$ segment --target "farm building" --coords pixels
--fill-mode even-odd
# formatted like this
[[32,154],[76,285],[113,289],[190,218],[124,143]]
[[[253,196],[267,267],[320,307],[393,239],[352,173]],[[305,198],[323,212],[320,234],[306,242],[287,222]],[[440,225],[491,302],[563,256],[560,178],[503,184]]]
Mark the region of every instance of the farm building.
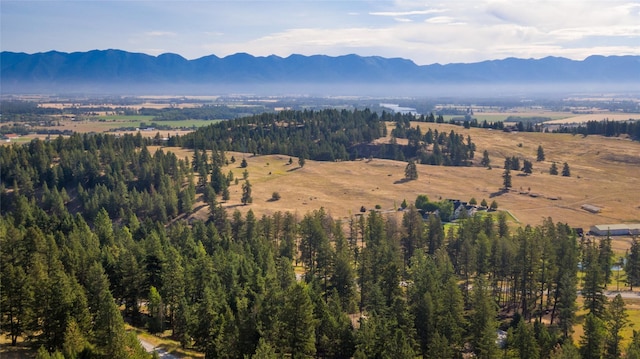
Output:
[[627,235],[640,235],[640,224],[606,224],[604,225],[596,225],[591,227],[590,232],[592,234],[601,236],[612,235],[610,236]]
[[584,204],[580,207],[583,209],[589,212],[594,213],[598,213],[602,210],[600,208],[589,204]]

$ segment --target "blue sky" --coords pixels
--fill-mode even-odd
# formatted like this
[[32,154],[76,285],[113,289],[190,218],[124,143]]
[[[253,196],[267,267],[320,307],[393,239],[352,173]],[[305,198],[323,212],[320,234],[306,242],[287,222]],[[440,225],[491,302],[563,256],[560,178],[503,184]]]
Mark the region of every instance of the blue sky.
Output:
[[510,57],[531,58],[554,56],[582,59],[590,55],[640,55],[640,0],[529,0],[373,1],[306,0],[286,1],[258,0],[208,1],[44,0],[0,0],[1,50],[32,53],[53,50],[69,52],[111,48],[154,55],[169,52],[191,59],[213,54],[221,57],[239,52],[245,52],[257,56],[301,54],[305,55],[324,54],[333,56],[352,54],[408,58],[419,64],[470,62]]

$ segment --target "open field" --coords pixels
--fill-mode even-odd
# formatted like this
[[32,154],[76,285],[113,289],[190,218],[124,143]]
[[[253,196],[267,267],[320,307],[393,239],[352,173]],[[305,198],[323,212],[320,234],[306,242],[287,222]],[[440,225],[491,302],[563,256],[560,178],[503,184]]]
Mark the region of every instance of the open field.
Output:
[[[505,121],[509,116],[525,118],[536,117],[549,118],[553,120],[558,120],[572,117],[574,115],[568,112],[556,112],[541,110],[538,111],[530,110],[524,111],[516,111],[494,112],[474,112],[472,117],[477,119],[480,123],[481,121],[494,122]],[[446,115],[442,117],[448,122],[451,118],[460,118],[462,115]]]
[[601,121],[606,119],[610,121],[626,121],[632,119],[636,120],[640,120],[640,114],[634,113],[608,113],[604,112],[606,113],[579,114],[560,119],[556,119],[551,121],[546,121],[545,124],[574,124],[585,123],[589,121]]
[[[475,162],[479,161],[484,150],[488,150],[494,168],[490,170],[482,167],[451,167],[418,165],[419,177],[416,181],[403,182],[405,163],[379,159],[343,162],[322,162],[308,161],[304,168],[298,168],[296,160],[293,165],[288,165],[289,156],[247,156],[249,179],[253,187],[253,205],[240,206],[241,185],[231,185],[231,199],[225,206],[245,212],[250,208],[258,215],[282,211],[296,212],[301,215],[311,210],[323,207],[336,218],[346,218],[359,212],[361,205],[370,210],[378,203],[383,210],[394,211],[404,199],[412,202],[418,194],[426,194],[432,200],[443,198],[496,200],[500,209],[508,210],[521,224],[538,225],[547,217],[586,229],[595,224],[634,222],[640,222],[640,194],[637,180],[640,176],[640,143],[622,139],[594,136],[584,137],[565,134],[531,133],[508,133],[478,129],[464,129],[458,126],[419,123],[424,133],[428,127],[448,132],[452,130],[470,136],[477,147]],[[502,164],[506,156],[516,156],[533,162],[533,175],[523,176],[512,170],[513,189],[506,193],[499,192],[502,185]],[[562,163],[567,162],[571,170],[571,177],[552,176],[547,173],[553,160],[562,168]],[[227,157],[235,156],[238,162],[223,171],[232,170],[240,179],[244,170],[238,167],[243,154],[228,153]],[[535,162],[537,146],[542,144],[547,161]],[[581,209],[583,203],[601,207],[601,213],[594,214]],[[280,201],[269,201],[274,190],[281,194]]]
[[94,119],[77,121],[65,120],[59,121],[60,125],[52,128],[58,130],[70,130],[76,132],[107,132],[119,128],[127,127],[140,128],[141,122],[145,122],[148,127],[153,122],[159,125],[168,126],[175,128],[195,128],[210,125],[221,120],[195,120],[169,121],[153,121],[153,116],[99,116]]

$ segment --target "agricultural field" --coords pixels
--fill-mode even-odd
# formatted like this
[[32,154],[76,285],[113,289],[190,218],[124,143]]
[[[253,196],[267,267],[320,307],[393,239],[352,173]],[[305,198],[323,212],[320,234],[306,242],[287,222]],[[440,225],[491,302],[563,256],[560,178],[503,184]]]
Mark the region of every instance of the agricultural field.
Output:
[[[152,127],[152,123],[165,127],[170,127],[174,129],[190,128],[194,129],[198,127],[207,126],[220,120],[197,120],[193,119],[189,120],[163,121],[154,121],[152,116],[128,116],[106,115],[100,116],[86,120],[77,121],[65,120],[60,121],[60,126],[56,126],[55,129],[64,130],[68,129],[73,131],[82,133],[89,132],[107,132],[122,128],[138,128],[142,129],[148,127]],[[141,128],[141,123],[146,126]]]

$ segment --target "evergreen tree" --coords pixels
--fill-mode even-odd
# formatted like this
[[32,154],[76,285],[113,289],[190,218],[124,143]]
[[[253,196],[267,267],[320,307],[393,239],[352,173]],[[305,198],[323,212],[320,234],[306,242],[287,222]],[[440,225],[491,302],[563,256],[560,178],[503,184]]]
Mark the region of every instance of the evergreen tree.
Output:
[[565,341],[562,345],[558,344],[550,354],[549,359],[582,359],[579,351],[571,341]]
[[555,162],[553,162],[550,167],[549,173],[551,174],[549,175],[558,175],[558,171],[557,166]]
[[473,297],[474,311],[471,318],[471,340],[476,354],[478,358],[497,358],[498,352],[498,348],[495,342],[497,326],[496,316],[497,314],[497,307],[492,295],[488,289],[482,276],[478,276],[474,284]]
[[417,167],[414,161],[412,160],[411,159],[405,168],[405,178],[408,180],[414,180],[418,179],[418,176]]
[[148,327],[150,333],[157,333],[163,331],[164,314],[164,306],[162,302],[162,298],[155,287],[151,285],[148,297],[148,302],[147,307],[149,315],[149,322]]
[[533,169],[531,161],[525,160],[524,159],[522,171],[527,175],[532,173]]
[[483,157],[481,161],[481,165],[484,167],[486,167],[490,168],[490,163],[491,163],[488,150],[484,150],[483,155]]
[[511,328],[508,333],[508,343],[509,351],[514,353],[514,357],[525,359],[536,359],[540,358],[540,349],[536,340],[532,326],[526,322],[521,317],[515,328]]
[[285,301],[282,307],[282,314],[280,317],[282,321],[282,330],[280,339],[282,344],[281,348],[286,353],[290,353],[292,358],[303,358],[314,355],[316,351],[315,342],[315,337],[316,321],[313,314],[313,304],[309,295],[309,289],[304,283],[295,283],[289,290],[285,297]]
[[600,239],[599,247],[598,264],[601,268],[604,276],[603,282],[604,280],[605,287],[611,280],[612,274],[612,270],[614,255],[611,245],[611,238],[608,234],[606,237]]
[[626,354],[625,358],[628,359],[640,359],[640,331],[638,331],[634,330],[633,333],[631,341],[626,349]]
[[251,359],[275,359],[279,358],[273,346],[268,343],[264,338],[260,338],[255,353],[251,357]]
[[542,146],[540,144],[537,149],[537,155],[536,159],[538,162],[546,160],[545,159],[545,154]]
[[563,165],[562,174],[562,176],[568,177],[572,176],[571,175],[570,169],[568,163],[565,162]]
[[505,159],[504,169],[503,176],[502,174],[503,180],[503,190],[507,190],[512,187],[512,182],[510,170],[511,170],[511,161],[510,157]]
[[633,238],[631,242],[631,246],[626,256],[626,261],[624,269],[627,276],[627,281],[632,291],[634,286],[640,286],[640,243],[637,238]]
[[253,200],[251,195],[252,191],[251,183],[247,180],[242,186],[242,194],[241,201],[243,205],[251,204]]
[[96,347],[101,354],[109,358],[120,359],[124,359],[128,357],[126,347],[126,343],[124,322],[115,302],[108,288],[104,288],[99,295],[98,302],[99,300],[93,332],[95,337]]
[[601,359],[604,352],[604,342],[606,334],[606,330],[603,321],[591,312],[585,317],[584,333],[580,341],[580,353],[583,359]]
[[602,320],[604,316],[607,299],[604,293],[605,287],[604,274],[598,260],[598,248],[589,243],[585,249],[583,264],[586,268],[585,269],[584,282],[582,292],[584,299],[584,309],[588,309],[590,313]]
[[617,294],[615,298],[610,303],[607,311],[606,320],[606,326],[608,329],[607,335],[605,339],[605,353],[604,358],[609,359],[621,358],[621,351],[620,344],[622,340],[621,332],[628,323],[627,315],[625,311],[625,304],[620,294]]

